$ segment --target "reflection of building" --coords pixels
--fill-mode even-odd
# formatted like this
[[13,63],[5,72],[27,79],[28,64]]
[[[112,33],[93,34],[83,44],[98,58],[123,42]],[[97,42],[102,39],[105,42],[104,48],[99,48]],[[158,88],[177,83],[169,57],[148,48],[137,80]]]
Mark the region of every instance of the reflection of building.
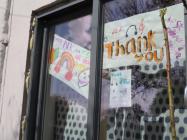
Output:
[[[55,140],[61,139],[68,140],[96,140],[98,136],[102,140],[155,140],[170,140],[169,125],[169,119],[166,72],[164,63],[156,63],[151,65],[147,63],[138,65],[126,61],[119,67],[104,69],[101,77],[101,65],[106,60],[102,58],[103,44],[101,39],[106,38],[103,34],[102,24],[115,22],[118,27],[117,21],[123,19],[125,25],[126,19],[135,15],[138,22],[139,14],[157,10],[162,7],[169,6],[181,3],[181,0],[172,1],[156,0],[128,0],[124,1],[118,0],[108,1],[101,3],[102,11],[98,10],[100,7],[99,0],[89,0],[81,1],[77,0],[61,1],[48,0],[42,1],[31,0],[23,1],[14,0],[8,7],[10,7],[8,38],[10,38],[6,53],[3,77],[2,90],[0,94],[0,140],[10,140],[22,138],[30,140],[36,139]],[[90,50],[91,54],[90,62],[84,61],[85,63],[90,64],[90,69],[81,64],[76,60],[72,67],[67,63],[68,59],[59,60],[60,64],[58,70],[65,69],[66,76],[66,80],[70,80],[77,76],[79,81],[73,82],[69,85],[64,81],[62,72],[60,78],[49,73],[49,67],[48,60],[50,55],[49,50],[54,47],[54,35],[57,35],[77,45],[86,50]],[[178,139],[187,140],[187,115],[183,100],[184,95],[183,91],[186,84],[185,61],[178,61],[181,54],[176,52],[172,57],[176,55],[175,61],[171,70],[173,85],[176,127]],[[132,72],[131,88],[132,102],[132,107],[128,107],[109,108],[110,100],[110,88],[111,72],[122,70],[124,71],[129,68]],[[170,43],[171,49],[175,50],[175,40],[178,40],[183,45],[186,39],[182,40],[179,34],[183,31],[185,23],[177,22],[178,31],[175,27],[175,19],[169,18],[170,25],[168,32],[171,38]],[[140,29],[132,24],[122,36],[130,38],[139,34]],[[90,93],[89,98],[80,94],[76,89],[87,86],[88,76],[91,72],[89,81]],[[6,2],[0,1],[0,17],[0,24],[6,8]],[[120,50],[112,47],[114,58],[117,51],[120,55]],[[117,33],[122,30],[121,26],[115,29],[113,33]],[[54,58],[52,63],[59,59],[54,52]],[[56,53],[63,53],[61,45]],[[126,53],[134,51],[127,47]],[[80,54],[76,59],[82,58],[84,54]],[[121,61],[115,61],[116,66]],[[77,70],[72,70],[75,64]],[[105,33],[110,28],[106,28],[104,32]],[[78,84],[75,89],[73,84]],[[134,44],[139,41],[135,39]],[[161,42],[156,38],[157,43]],[[144,34],[142,28],[141,35]],[[147,21],[142,19],[140,22]],[[105,12],[100,15],[101,11]],[[148,25],[153,23],[147,22]],[[158,23],[154,23],[155,27]]]

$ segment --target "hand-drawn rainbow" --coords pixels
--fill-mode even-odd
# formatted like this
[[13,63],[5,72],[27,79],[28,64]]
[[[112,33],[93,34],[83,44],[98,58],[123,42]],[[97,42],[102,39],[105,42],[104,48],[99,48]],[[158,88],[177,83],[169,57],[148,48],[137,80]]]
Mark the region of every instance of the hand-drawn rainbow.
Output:
[[72,79],[73,75],[73,72],[72,74],[75,64],[74,59],[72,55],[68,52],[63,52],[60,58],[60,59],[54,69],[56,73],[59,73],[61,69],[61,68],[65,61],[67,62],[67,68],[68,70],[66,74],[65,75],[65,79],[69,81]]

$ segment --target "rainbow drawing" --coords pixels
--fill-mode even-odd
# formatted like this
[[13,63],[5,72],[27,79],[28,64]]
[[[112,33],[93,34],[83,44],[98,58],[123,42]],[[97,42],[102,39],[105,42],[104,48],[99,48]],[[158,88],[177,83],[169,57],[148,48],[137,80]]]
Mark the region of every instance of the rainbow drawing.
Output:
[[67,70],[68,70],[66,74],[65,75],[65,79],[69,81],[72,79],[73,75],[73,72],[72,74],[75,64],[74,59],[72,55],[68,52],[63,52],[61,56],[59,62],[58,60],[57,64],[54,69],[56,73],[59,73],[63,64],[65,63],[63,62],[67,62]]

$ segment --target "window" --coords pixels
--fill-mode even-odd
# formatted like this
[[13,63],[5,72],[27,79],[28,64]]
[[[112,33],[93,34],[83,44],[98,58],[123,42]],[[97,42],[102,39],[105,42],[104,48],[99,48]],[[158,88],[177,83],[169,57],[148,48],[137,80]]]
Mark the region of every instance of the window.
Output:
[[168,29],[171,63],[171,73],[172,89],[174,102],[175,114],[174,113],[177,139],[186,139],[187,137],[185,130],[187,123],[184,122],[187,114],[184,102],[184,91],[186,83],[185,36],[184,8],[180,1],[164,2],[165,1],[135,0],[124,1],[116,0],[106,1],[103,6],[104,16],[104,42],[102,80],[101,113],[101,120],[100,139],[105,140],[159,140],[171,139],[171,133],[169,132],[170,120],[168,92],[167,65],[167,56],[164,43],[163,29],[159,9],[167,6],[167,15],[165,16],[166,24]]
[[[38,26],[36,30],[36,41],[33,55],[34,63],[32,67],[32,84],[30,93],[31,93],[29,106],[28,125],[26,131],[26,139],[56,140],[63,139],[87,139],[87,128],[88,106],[89,85],[90,65],[90,52],[92,39],[91,36],[91,27],[92,17],[91,6],[88,1],[79,1],[75,2],[70,2],[62,3],[62,5],[57,5],[63,9],[56,12],[54,12],[57,7],[50,11],[50,7],[44,8],[42,12],[39,10],[36,15]],[[52,12],[52,14],[43,15],[43,13],[48,13]],[[68,11],[65,7],[68,6]],[[73,13],[75,9],[76,13]]]
[[90,29],[91,31],[91,15],[87,15],[80,17],[55,25],[52,29],[54,28],[54,32],[51,37],[53,38],[49,55],[50,59],[48,70],[49,68],[46,88],[47,88],[46,95],[47,93],[44,118],[44,128],[43,139],[47,140],[48,139],[68,139],[77,138],[86,139],[87,127],[87,117],[88,101],[89,79],[90,58],[91,38]]
[[97,0],[92,1],[86,0],[75,0],[77,1],[56,2],[39,10],[34,12],[37,23],[35,34],[35,43],[32,55],[31,80],[31,84],[27,112],[27,119],[28,123],[26,131],[25,139],[30,140],[36,139],[41,140],[128,140],[167,140],[171,139],[171,134],[169,130],[170,124],[170,111],[168,105],[170,102],[168,96],[168,61],[167,44],[164,39],[166,34],[164,27],[163,20],[160,15],[160,9],[166,6],[167,10],[164,21],[166,24],[169,38],[171,70],[171,78],[173,98],[175,112],[174,116],[177,139],[187,140],[187,113],[184,98],[184,91],[186,84],[185,19],[184,12],[184,8],[181,0],[170,1],[158,0],[107,0],[103,1]]

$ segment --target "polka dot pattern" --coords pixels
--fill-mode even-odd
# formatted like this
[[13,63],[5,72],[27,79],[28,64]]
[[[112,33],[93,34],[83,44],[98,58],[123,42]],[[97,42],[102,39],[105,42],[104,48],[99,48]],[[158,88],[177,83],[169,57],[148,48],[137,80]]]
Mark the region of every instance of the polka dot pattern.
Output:
[[[145,63],[146,64],[141,64],[141,66],[140,70],[145,73],[156,73],[161,70],[166,69],[166,64],[160,63],[159,64],[155,63],[149,64],[149,65]],[[175,67],[179,67],[184,66],[187,64],[185,63],[187,62],[183,61],[178,62],[180,61],[176,61],[170,64],[172,65],[170,66]]]
[[54,133],[55,140],[86,140],[87,126],[87,111],[85,108],[74,101],[68,101],[68,102],[63,98],[61,99],[57,99],[56,106],[56,124],[54,130],[55,128],[55,135]]
[[[112,111],[107,121],[109,126],[108,125],[107,134],[107,140],[112,140],[116,139],[123,140],[133,140],[131,139],[138,140],[171,140],[170,132],[169,128],[170,126],[169,117],[169,113],[168,109],[165,113],[161,113],[159,116],[155,117],[143,116],[139,116],[137,112],[136,115],[133,110],[129,109],[119,109],[121,110]],[[187,140],[187,109],[176,109],[175,112],[175,118],[177,138],[179,140]]]
[[[143,112],[139,104],[134,104],[132,108],[127,108],[111,109],[108,111],[107,124],[107,140],[167,140],[171,140],[169,126],[170,119],[169,118],[168,104],[167,89],[163,88],[157,95],[154,101],[152,106],[150,107],[152,115],[147,114]],[[87,126],[87,112],[86,108],[73,101],[68,102],[64,99],[59,99],[56,103],[56,118],[55,135],[55,140],[61,140],[59,139],[68,140],[86,140]],[[179,68],[172,71],[173,77],[172,76],[173,85],[173,89],[175,108],[175,118],[177,134],[177,140],[187,140],[187,109],[184,109],[183,104],[183,98],[185,82],[184,70]],[[167,73],[163,70],[160,72],[153,75],[149,74],[149,75],[142,73],[140,74],[135,72],[134,74],[137,78],[142,79],[147,79],[152,80],[156,78],[161,78],[166,77]],[[164,67],[161,64],[157,66],[155,65],[151,67],[146,66],[146,69],[156,69]],[[142,69],[142,67],[135,67],[134,70],[137,71],[137,69]],[[135,87],[138,84],[132,83]],[[161,83],[162,87],[165,83]],[[152,83],[154,84],[154,80]]]
[[[153,122],[152,117],[148,117],[146,121],[145,120],[143,116],[141,119],[141,124],[144,128],[142,132],[143,135],[142,140],[144,136],[149,138],[156,134],[156,140],[171,140],[170,131],[169,129],[170,127],[169,111],[165,111],[167,112],[161,114],[157,117],[155,122]],[[187,115],[187,109],[176,109],[175,112],[175,118],[176,130],[177,136],[179,140],[184,140],[186,138],[187,134],[187,130],[186,129],[187,125],[187,121],[186,123],[183,122],[185,118]]]
[[[167,80],[163,80],[167,78],[167,73],[165,67],[162,63],[160,64],[151,66],[149,65],[138,67],[129,66],[128,69],[132,69],[132,73],[136,80],[132,82],[132,86],[136,89],[141,86],[140,80],[143,83],[144,87],[149,88],[150,85],[160,90],[156,95],[150,108],[150,112],[146,112],[142,110],[142,106],[138,103],[134,106],[130,108],[110,109],[108,113],[107,124],[107,140],[171,140],[170,125],[169,111],[168,106],[169,101],[167,93]],[[175,120],[176,126],[177,140],[187,140],[187,110],[184,106],[184,90],[186,83],[186,79],[185,66],[181,67],[181,63],[186,63],[184,62],[177,62],[174,64],[176,68],[172,68],[171,72],[173,92],[175,108]],[[154,74],[149,74],[148,70],[149,71],[155,71],[159,71]],[[138,70],[144,71],[144,73],[137,73]]]

